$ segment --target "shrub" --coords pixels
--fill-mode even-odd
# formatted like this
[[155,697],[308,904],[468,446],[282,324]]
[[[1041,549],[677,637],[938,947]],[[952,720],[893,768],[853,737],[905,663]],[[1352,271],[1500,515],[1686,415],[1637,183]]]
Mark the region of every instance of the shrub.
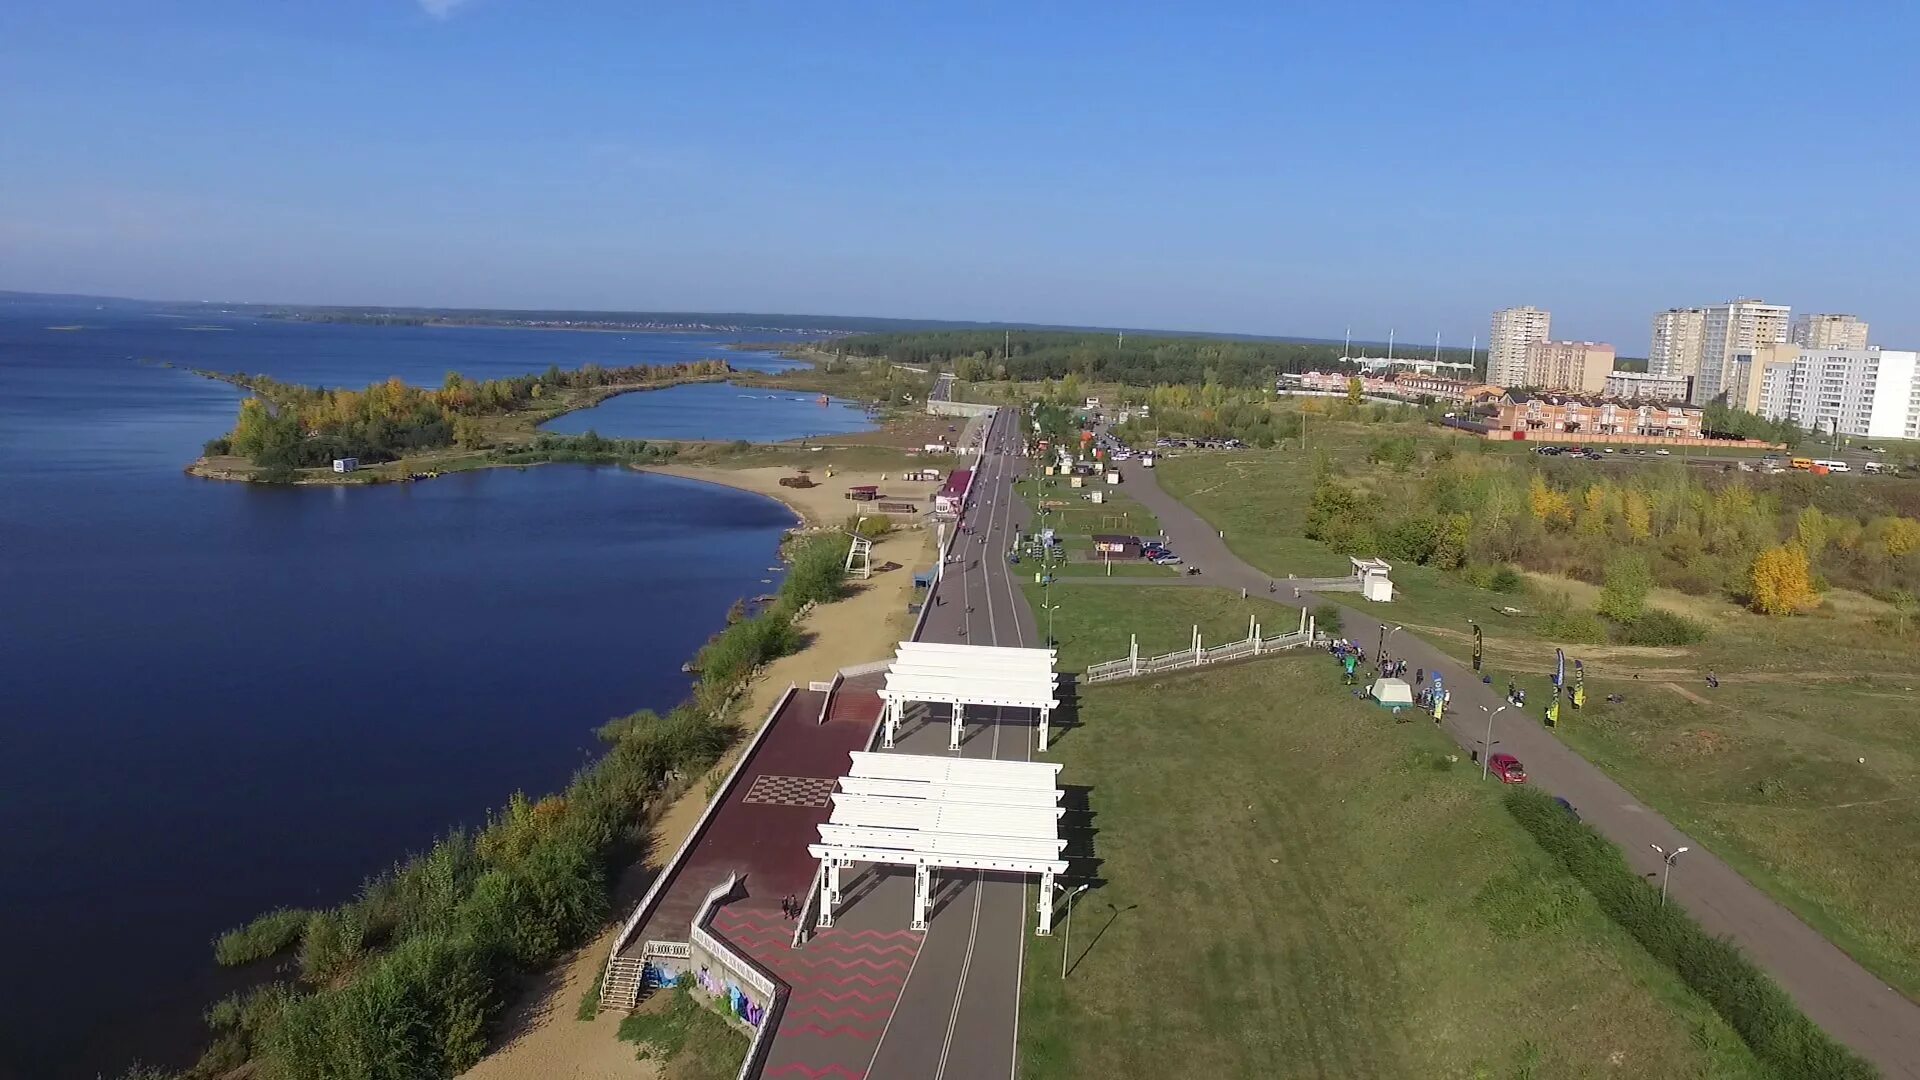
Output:
[[1668,965],[1720,1014],[1757,1056],[1781,1076],[1866,1080],[1877,1075],[1874,1069],[1807,1019],[1780,988],[1729,941],[1710,936],[1677,905],[1661,904],[1658,892],[1627,867],[1618,849],[1584,824],[1575,820],[1547,795],[1536,791],[1510,790],[1504,803],[1514,818],[1592,894],[1601,908],[1657,959]]
[[352,971],[362,958],[367,934],[366,913],[359,905],[347,905],[340,908],[314,914],[309,921],[303,935],[299,960],[302,978],[309,984],[320,987],[331,985]]
[[206,441],[203,446],[203,454],[208,457],[229,455],[232,451],[231,440],[225,436],[219,436]]
[[793,611],[809,602],[822,603],[839,599],[843,592],[846,559],[850,542],[845,536],[819,535],[793,544],[789,569],[779,591],[781,602]]
[[875,516],[864,516],[857,514],[852,514],[847,517],[844,527],[845,531],[872,539],[877,539],[885,536],[892,532],[894,527],[891,519],[883,515]]
[[1645,602],[1652,585],[1651,568],[1645,556],[1637,552],[1629,551],[1618,554],[1607,563],[1602,591],[1598,606],[1599,614],[1617,622],[1630,623],[1639,618],[1645,609]]
[[1341,610],[1337,605],[1330,603],[1324,603],[1314,606],[1311,613],[1318,631],[1329,635],[1338,634],[1342,628],[1342,619]]
[[1488,587],[1495,592],[1510,594],[1517,594],[1524,590],[1525,581],[1521,574],[1512,566],[1502,565],[1493,574]]
[[262,914],[243,926],[224,932],[213,944],[216,962],[224,966],[233,966],[249,963],[272,956],[294,945],[300,938],[311,913],[305,910],[281,907]]
[[1639,646],[1678,646],[1696,644],[1706,637],[1708,630],[1705,624],[1685,616],[1655,608],[1648,608],[1633,620],[1620,624],[1620,640],[1625,644]]

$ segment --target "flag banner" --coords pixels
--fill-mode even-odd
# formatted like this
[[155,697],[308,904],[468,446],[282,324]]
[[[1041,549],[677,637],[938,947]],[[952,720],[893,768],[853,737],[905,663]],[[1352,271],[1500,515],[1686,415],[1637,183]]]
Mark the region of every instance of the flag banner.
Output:
[[1472,658],[1472,665],[1475,672],[1481,671],[1483,660],[1483,637],[1481,627],[1475,623],[1474,630],[1474,646]]
[[1565,657],[1564,650],[1556,648],[1556,664],[1553,682],[1557,689],[1565,684]]

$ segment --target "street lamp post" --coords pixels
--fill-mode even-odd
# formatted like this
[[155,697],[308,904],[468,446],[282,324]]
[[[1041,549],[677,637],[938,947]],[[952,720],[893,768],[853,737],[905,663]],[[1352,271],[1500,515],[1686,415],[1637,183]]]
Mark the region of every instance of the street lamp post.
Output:
[[1376,655],[1376,661],[1384,661],[1385,655],[1385,646],[1391,635],[1404,628],[1400,626],[1394,626],[1390,631],[1386,624],[1381,623],[1379,627],[1380,635]]
[[1661,902],[1664,907],[1667,897],[1668,883],[1673,865],[1680,855],[1691,849],[1683,845],[1677,848],[1670,853],[1656,843],[1649,846],[1662,857],[1664,865],[1661,887]]
[[1507,706],[1503,705],[1489,711],[1486,706],[1481,705],[1483,712],[1487,712],[1487,729],[1482,751],[1483,781],[1489,777],[1489,762],[1491,751],[1494,718],[1498,713],[1506,710]]
[[1062,976],[1063,981],[1067,976],[1070,955],[1071,927],[1074,898],[1089,888],[1089,884],[1083,884],[1068,892],[1066,899],[1065,928],[1063,945]]

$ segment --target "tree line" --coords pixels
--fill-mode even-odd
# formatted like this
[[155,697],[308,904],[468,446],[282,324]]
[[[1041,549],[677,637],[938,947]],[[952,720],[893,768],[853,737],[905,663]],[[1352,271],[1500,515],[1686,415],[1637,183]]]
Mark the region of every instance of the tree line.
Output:
[[[1426,450],[1409,437],[1375,439],[1366,456],[1373,467],[1341,473],[1322,461],[1301,530],[1337,549],[1465,572],[1477,580],[1508,564],[1604,585],[1601,613],[1613,623],[1569,624],[1568,638],[1628,634],[1645,609],[1640,600],[1652,585],[1735,599],[1769,615],[1788,615],[1817,603],[1819,593],[1832,585],[1853,588],[1899,604],[1920,594],[1920,508],[1903,486],[1839,484],[1802,474],[1766,476],[1698,472],[1679,465],[1640,467],[1625,475],[1600,472],[1580,464],[1458,453],[1446,444]],[[1665,625],[1642,628],[1642,637],[1685,636],[1685,630]],[[1682,644],[1672,640],[1631,640],[1641,644]]]
[[662,385],[687,380],[725,377],[731,370],[726,361],[715,359],[665,365],[639,365],[611,368],[591,364],[566,372],[553,365],[541,373],[478,382],[450,372],[439,389],[415,387],[395,377],[359,390],[322,388],[282,382],[266,375],[214,375],[253,392],[241,403],[234,430],[206,444],[207,455],[236,454],[267,470],[289,473],[294,469],[328,465],[333,459],[351,457],[370,463],[390,461],[411,452],[457,445],[467,449],[480,449],[486,442],[479,418],[536,409],[559,392]]
[[[951,330],[910,333],[867,334],[844,338],[833,347],[850,355],[884,359],[892,363],[947,368],[964,381],[1026,381],[1061,378],[1072,373],[1088,380],[1142,386],[1177,383],[1216,383],[1232,387],[1272,386],[1278,374],[1337,369],[1344,347],[1333,343],[1247,341],[1194,337],[1153,337],[1085,332]],[[1443,349],[1443,360],[1466,361],[1467,355]]]

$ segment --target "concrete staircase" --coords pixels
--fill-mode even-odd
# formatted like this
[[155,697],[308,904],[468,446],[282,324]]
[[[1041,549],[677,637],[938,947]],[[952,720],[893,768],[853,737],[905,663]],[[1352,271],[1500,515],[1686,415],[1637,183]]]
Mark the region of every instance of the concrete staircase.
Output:
[[646,967],[642,959],[617,955],[611,958],[602,979],[598,1006],[599,1010],[614,1009],[630,1010],[636,1007],[646,988]]

